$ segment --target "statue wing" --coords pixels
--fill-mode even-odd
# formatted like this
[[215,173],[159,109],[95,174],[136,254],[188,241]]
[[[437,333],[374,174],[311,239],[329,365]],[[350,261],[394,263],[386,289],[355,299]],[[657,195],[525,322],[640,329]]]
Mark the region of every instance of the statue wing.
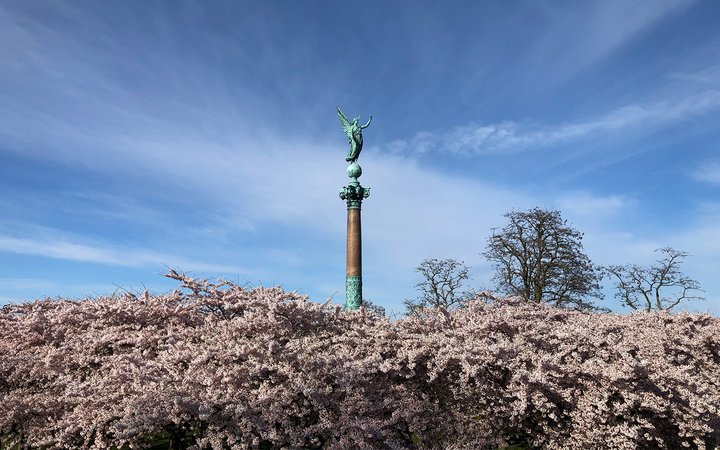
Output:
[[346,115],[341,111],[339,107],[337,107],[337,113],[344,131],[347,136],[350,137],[352,136],[351,126],[350,121]]

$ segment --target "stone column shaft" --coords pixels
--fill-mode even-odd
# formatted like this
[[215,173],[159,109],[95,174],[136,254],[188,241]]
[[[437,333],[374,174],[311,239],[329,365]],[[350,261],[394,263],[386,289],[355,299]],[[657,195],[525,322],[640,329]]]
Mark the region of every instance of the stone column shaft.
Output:
[[361,218],[361,210],[358,208],[349,208],[347,211],[347,239],[346,276],[362,276]]
[[346,309],[352,310],[359,309],[362,304],[362,277],[361,216],[359,207],[353,207],[347,209],[347,236],[346,259]]

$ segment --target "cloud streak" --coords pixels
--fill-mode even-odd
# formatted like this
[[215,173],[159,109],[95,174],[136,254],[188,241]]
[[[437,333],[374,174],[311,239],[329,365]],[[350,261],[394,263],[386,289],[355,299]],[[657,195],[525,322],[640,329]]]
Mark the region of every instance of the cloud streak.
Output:
[[184,270],[194,270],[221,273],[248,273],[248,271],[238,267],[193,261],[185,258],[144,250],[103,248],[65,240],[35,239],[19,238],[0,234],[0,251],[39,256],[56,259],[130,267],[167,266]]
[[[693,4],[693,0],[643,1],[630,3],[620,0],[585,2],[580,8],[567,5],[551,4],[537,7],[551,18],[553,25],[537,36],[532,55],[529,61],[530,65],[551,65],[557,73],[568,77],[604,58],[608,57],[642,33],[651,29],[669,16]],[[563,55],[562,59],[556,56]]]
[[47,297],[52,298],[56,297],[58,292],[64,292],[64,298],[83,298],[89,296],[107,295],[126,288],[114,284],[86,283],[74,283],[50,279],[21,277],[23,278],[11,277],[0,277],[0,283],[3,287],[3,296],[0,296],[0,304],[16,302]]
[[720,184],[720,161],[710,161],[698,169],[693,173],[693,177],[701,181],[717,184]]
[[556,126],[542,126],[509,121],[491,124],[470,124],[457,127],[445,133],[420,132],[410,139],[395,141],[387,145],[386,149],[392,152],[413,153],[441,152],[468,156],[512,153],[525,151],[540,147],[546,147],[584,140],[599,136],[613,135],[622,132],[648,131],[664,125],[680,122],[694,116],[720,109],[720,90],[710,90],[702,93],[686,97],[676,102],[666,101],[643,105],[627,105],[590,120],[564,123]]
[[599,196],[593,195],[583,192],[561,195],[556,202],[561,211],[584,217],[595,218],[605,218],[614,217],[635,201],[619,195]]

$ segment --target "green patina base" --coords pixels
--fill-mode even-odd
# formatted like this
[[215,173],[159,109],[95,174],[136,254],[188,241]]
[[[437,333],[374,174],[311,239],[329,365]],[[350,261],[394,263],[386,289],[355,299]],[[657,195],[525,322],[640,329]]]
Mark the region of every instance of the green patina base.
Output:
[[346,276],[346,297],[345,308],[348,310],[358,310],[362,303],[362,276]]

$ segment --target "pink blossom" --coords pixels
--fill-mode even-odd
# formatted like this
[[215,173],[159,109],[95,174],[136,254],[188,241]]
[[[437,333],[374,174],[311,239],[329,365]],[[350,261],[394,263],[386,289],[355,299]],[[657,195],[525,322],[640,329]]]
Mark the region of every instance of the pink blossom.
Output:
[[525,439],[532,447],[560,449],[595,448],[685,448],[708,449],[720,447],[720,319],[702,314],[636,313],[628,316],[577,312],[503,299],[489,305],[477,300],[454,312],[431,311],[423,318],[407,318],[393,322],[366,311],[350,312],[275,288],[244,289],[229,282],[210,283],[170,272],[187,291],[155,296],[130,294],[79,301],[40,301],[3,307],[0,311],[0,432],[23,446],[58,448],[107,448],[124,444],[140,449],[154,433],[167,432],[194,448],[280,448],[369,449],[386,448],[469,449],[496,448],[514,438]]

